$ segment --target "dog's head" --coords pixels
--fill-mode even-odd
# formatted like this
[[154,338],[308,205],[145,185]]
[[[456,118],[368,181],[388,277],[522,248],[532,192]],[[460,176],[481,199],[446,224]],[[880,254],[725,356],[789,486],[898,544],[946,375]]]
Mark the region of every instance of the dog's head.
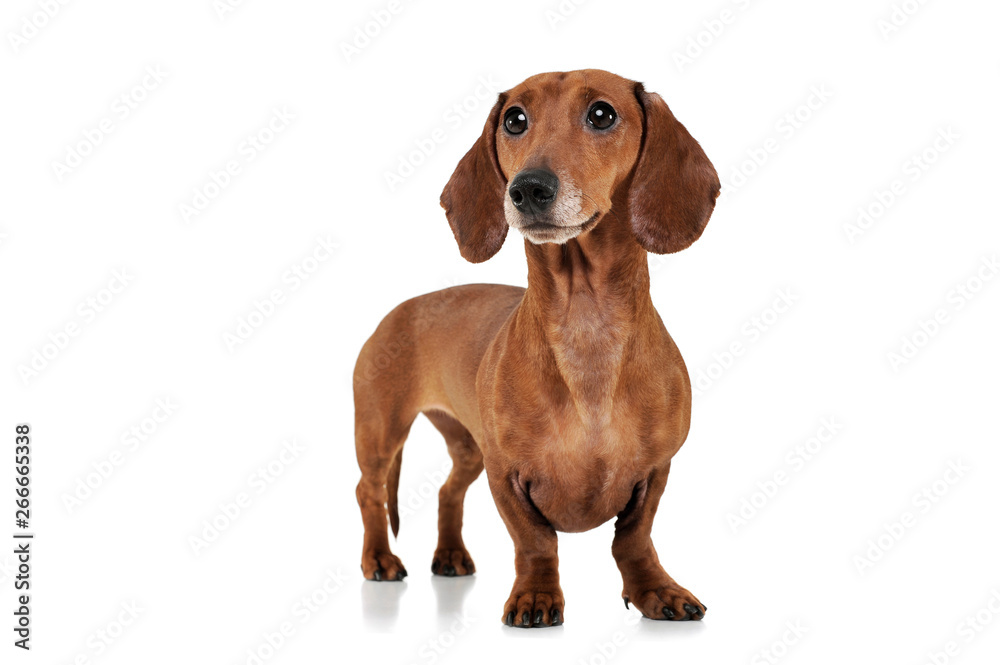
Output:
[[659,95],[645,91],[643,85],[600,70],[583,70],[574,72],[538,74],[499,96],[480,138],[459,163],[440,199],[464,258],[478,263],[491,257],[501,248],[509,226],[519,231],[532,243],[564,243],[593,229],[612,208],[612,200],[619,201],[635,239],[648,251],[667,254],[686,248],[703,233],[721,187],[715,170],[698,143],[675,118]]

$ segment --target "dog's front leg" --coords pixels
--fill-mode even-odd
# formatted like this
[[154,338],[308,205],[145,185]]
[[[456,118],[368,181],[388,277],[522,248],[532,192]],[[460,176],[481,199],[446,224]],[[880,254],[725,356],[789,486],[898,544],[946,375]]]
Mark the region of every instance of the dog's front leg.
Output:
[[624,587],[622,595],[627,607],[630,601],[648,618],[674,620],[701,620],[707,609],[692,593],[675,582],[666,572],[661,565],[651,539],[651,528],[658,504],[665,487],[670,466],[668,462],[665,468],[655,470],[645,483],[637,487],[627,508],[619,516],[611,550],[623,577]]
[[510,595],[504,607],[502,619],[508,626],[533,627],[560,625],[564,619],[564,599],[559,580],[556,531],[531,504],[522,488],[517,487],[517,480],[505,475],[495,482],[490,477],[490,486],[496,504],[514,543],[516,578]]

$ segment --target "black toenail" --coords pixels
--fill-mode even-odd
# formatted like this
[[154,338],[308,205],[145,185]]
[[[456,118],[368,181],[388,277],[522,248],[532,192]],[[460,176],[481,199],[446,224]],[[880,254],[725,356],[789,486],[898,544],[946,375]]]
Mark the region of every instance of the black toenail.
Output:
[[523,627],[527,627],[531,625],[529,612],[525,611],[522,616],[522,620],[521,624]]
[[514,624],[514,619],[515,613],[512,611],[507,615],[506,619],[506,623],[507,625],[512,627]]
[[401,570],[399,571],[398,571],[395,577],[396,582],[397,581],[401,581],[405,578],[406,574],[405,571]]
[[543,610],[540,609],[536,611],[534,620],[534,624],[536,625],[541,624],[544,614]]
[[437,559],[434,559],[431,566],[431,570],[433,574],[437,574],[441,566],[441,562]]
[[625,597],[626,598],[623,598],[626,609],[629,609],[629,598]]
[[675,613],[670,607],[664,606],[662,610],[663,615],[668,619],[674,619]]
[[683,607],[687,613],[689,618],[696,616],[700,613],[699,609],[692,605],[684,603]]
[[561,624],[561,619],[560,612],[558,608],[552,608],[551,613],[552,625],[557,625]]
[[382,578],[382,574],[380,570],[376,570],[373,576],[374,580],[379,581],[381,581]]
[[454,566],[450,564],[445,564],[442,569],[442,574],[446,576],[456,576],[456,570]]

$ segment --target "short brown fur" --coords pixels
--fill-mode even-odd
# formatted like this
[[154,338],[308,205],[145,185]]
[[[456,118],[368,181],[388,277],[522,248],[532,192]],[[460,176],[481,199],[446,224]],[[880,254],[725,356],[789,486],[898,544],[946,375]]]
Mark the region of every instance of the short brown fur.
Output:
[[[596,221],[564,244],[526,242],[528,289],[496,285],[464,285],[411,299],[390,312],[362,349],[355,372],[356,446],[362,477],[357,489],[365,530],[361,568],[367,579],[395,580],[407,575],[399,559],[390,552],[386,519],[398,531],[396,500],[402,447],[414,417],[423,412],[444,436],[455,465],[439,493],[439,538],[431,569],[438,575],[469,575],[476,569],[462,539],[462,504],[467,488],[485,468],[492,495],[514,543],[516,579],[501,618],[509,625],[544,626],[562,623],[565,614],[557,564],[557,533],[588,530],[618,516],[612,550],[624,581],[623,597],[651,619],[702,619],[707,608],[663,570],[649,535],[673,457],[688,434],[691,399],[690,381],[683,360],[651,302],[646,252],[676,252],[699,238],[713,210],[720,183],[710,161],[659,96],[645,91],[642,85],[599,70],[537,75],[500,96],[478,141],[460,163],[440,198],[464,258],[478,263],[497,253],[508,231],[503,205],[510,179],[525,169],[552,168],[579,188],[585,213]],[[609,102],[619,114],[615,131],[597,133],[584,124],[588,107],[598,100]],[[505,111],[517,105],[529,115],[529,130],[512,137],[501,127]]]

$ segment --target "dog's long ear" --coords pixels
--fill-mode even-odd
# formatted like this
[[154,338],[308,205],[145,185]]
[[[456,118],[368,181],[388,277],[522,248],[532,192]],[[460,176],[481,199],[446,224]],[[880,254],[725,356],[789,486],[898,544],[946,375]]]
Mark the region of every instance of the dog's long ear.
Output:
[[635,87],[635,94],[644,114],[643,140],[633,174],[629,196],[630,222],[632,231],[639,244],[648,251],[660,254],[680,251],[698,239],[709,221],[720,189],[720,181],[713,166],[698,143],[675,117],[659,95],[646,92],[640,82]]
[[508,228],[504,213],[504,197],[506,190],[506,181],[501,171],[496,152],[496,136],[500,112],[506,100],[502,93],[491,111],[480,137],[459,163],[442,193],[440,200],[463,257],[474,264],[485,261],[497,253],[503,244]]

